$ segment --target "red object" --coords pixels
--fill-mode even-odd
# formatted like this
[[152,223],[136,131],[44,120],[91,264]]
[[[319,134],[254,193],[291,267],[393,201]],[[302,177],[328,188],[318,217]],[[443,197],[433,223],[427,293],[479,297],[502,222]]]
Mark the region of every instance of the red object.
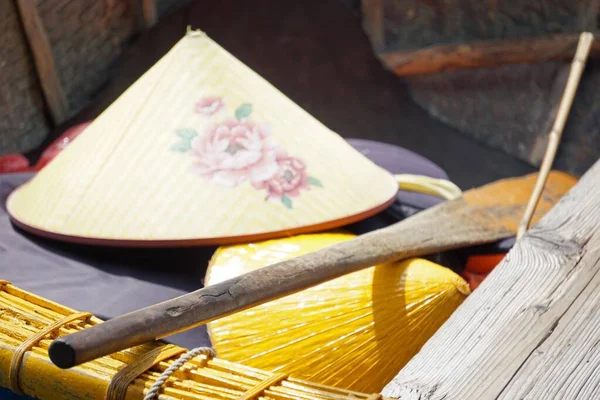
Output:
[[68,129],[57,139],[49,146],[45,149],[37,163],[35,165],[33,170],[38,171],[43,168],[49,163],[65,148],[93,121],[88,121],[83,123],[76,125]]
[[494,254],[472,255],[468,257],[462,276],[469,284],[471,290],[475,290],[493,269],[502,261],[506,254],[501,253],[499,254]]
[[26,172],[30,171],[30,164],[27,158],[20,154],[7,154],[9,155],[0,156],[0,173],[13,173]]
[[466,263],[465,269],[472,272],[483,274],[489,274],[502,260],[506,254],[502,253],[500,254],[496,254],[474,255],[469,256]]
[[469,285],[471,291],[474,291],[483,281],[486,278],[487,274],[480,274],[468,271],[465,270],[462,274],[462,276]]

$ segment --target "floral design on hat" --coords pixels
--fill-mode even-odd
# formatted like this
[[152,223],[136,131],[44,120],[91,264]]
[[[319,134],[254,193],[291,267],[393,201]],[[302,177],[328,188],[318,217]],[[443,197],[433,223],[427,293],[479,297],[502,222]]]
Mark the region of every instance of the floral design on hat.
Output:
[[[319,180],[307,174],[307,167],[305,161],[291,155],[279,144],[273,140],[270,127],[250,119],[253,109],[251,103],[243,103],[235,110],[234,117],[212,122],[201,136],[194,128],[177,129],[175,133],[179,136],[180,141],[171,146],[171,150],[184,153],[190,153],[194,158],[194,172],[211,183],[225,187],[233,188],[247,181],[256,189],[266,191],[265,200],[279,199],[286,208],[292,209],[293,203],[292,198],[299,197],[303,190],[309,190],[311,186],[324,187]],[[195,104],[195,112],[207,118],[213,117],[223,108],[225,103],[221,97],[211,96],[202,99]]]

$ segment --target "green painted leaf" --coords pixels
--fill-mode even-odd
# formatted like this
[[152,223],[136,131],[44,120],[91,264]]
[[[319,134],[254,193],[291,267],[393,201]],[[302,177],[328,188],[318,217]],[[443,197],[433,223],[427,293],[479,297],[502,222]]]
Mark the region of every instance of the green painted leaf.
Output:
[[247,118],[252,112],[252,105],[248,103],[244,103],[237,108],[235,112],[235,117],[239,120],[243,118]]
[[281,198],[281,200],[285,207],[289,209],[292,209],[292,199],[289,197],[285,195],[284,194]]
[[323,187],[322,183],[317,179],[313,177],[308,177],[308,182],[312,185],[320,187]]
[[178,129],[176,132],[177,136],[181,137],[183,139],[190,140],[197,136],[198,134],[196,130],[192,128],[185,128],[183,129]]
[[190,141],[186,140],[183,140],[179,142],[174,144],[169,148],[173,151],[184,153],[190,150],[191,146]]

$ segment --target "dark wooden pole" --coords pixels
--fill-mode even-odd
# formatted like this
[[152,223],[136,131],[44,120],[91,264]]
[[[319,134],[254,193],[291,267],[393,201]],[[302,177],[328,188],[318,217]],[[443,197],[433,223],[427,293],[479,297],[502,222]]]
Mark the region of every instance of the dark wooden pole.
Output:
[[[61,368],[67,368],[131,347],[178,333],[232,313],[288,295],[329,280],[374,265],[461,247],[491,242],[514,235],[534,185],[537,173],[525,177],[505,180],[466,192],[463,197],[439,205],[391,226],[321,250],[275,264],[167,301],[115,318],[90,328],[53,341],[49,349],[50,360]],[[565,174],[557,173],[550,175],[536,213],[536,220],[548,211],[572,186],[576,180]]]

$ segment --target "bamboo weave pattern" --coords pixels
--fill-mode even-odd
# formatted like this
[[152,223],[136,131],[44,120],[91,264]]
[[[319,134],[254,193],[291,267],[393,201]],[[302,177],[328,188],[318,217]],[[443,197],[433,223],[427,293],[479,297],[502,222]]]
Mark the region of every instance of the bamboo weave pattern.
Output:
[[[215,358],[199,355],[186,363],[169,378],[159,395],[177,399],[193,400],[218,399],[262,399],[266,400],[303,399],[331,400],[344,399],[371,399],[370,395],[313,383],[288,377],[284,379],[276,374]],[[109,385],[118,372],[137,362],[152,350],[159,353],[165,349],[177,347],[156,342],[112,354],[71,369],[63,370],[53,365],[47,356],[47,349],[53,338],[49,335],[43,337],[24,354],[19,371],[19,381],[22,392],[42,400],[72,398],[84,398],[101,399],[106,398]],[[76,311],[22,290],[0,279],[0,387],[11,387],[8,377],[12,358],[21,344],[61,319],[77,313]],[[143,399],[144,395],[160,375],[174,363],[180,351],[175,356],[159,362],[137,376],[132,376],[132,381],[123,393],[123,399]],[[94,316],[72,321],[56,329],[56,335],[61,336],[103,322]]]

